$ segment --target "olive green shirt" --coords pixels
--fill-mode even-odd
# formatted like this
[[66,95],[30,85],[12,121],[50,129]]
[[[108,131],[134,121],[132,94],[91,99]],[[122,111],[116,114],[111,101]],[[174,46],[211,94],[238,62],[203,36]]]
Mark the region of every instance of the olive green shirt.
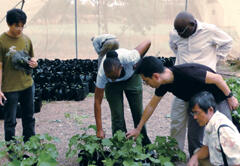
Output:
[[20,51],[22,50],[28,53],[30,57],[34,56],[32,44],[31,40],[25,35],[23,33],[20,37],[16,38],[10,36],[6,33],[4,33],[0,35],[0,62],[2,62],[2,92],[9,92],[20,91],[30,87],[33,85],[33,80],[31,75],[27,75],[24,71],[14,69],[14,68],[11,61],[11,55],[12,57],[11,51]]

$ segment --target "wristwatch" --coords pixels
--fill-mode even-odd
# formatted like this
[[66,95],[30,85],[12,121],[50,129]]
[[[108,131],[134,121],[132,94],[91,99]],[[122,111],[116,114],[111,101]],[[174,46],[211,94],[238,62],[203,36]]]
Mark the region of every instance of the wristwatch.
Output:
[[227,98],[229,98],[233,96],[232,90],[226,97]]

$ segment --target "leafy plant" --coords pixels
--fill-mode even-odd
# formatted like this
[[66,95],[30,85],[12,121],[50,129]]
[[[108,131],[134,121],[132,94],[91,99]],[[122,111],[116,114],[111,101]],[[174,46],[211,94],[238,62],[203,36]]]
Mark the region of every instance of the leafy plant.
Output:
[[5,141],[0,142],[0,159],[6,157],[8,157],[10,161],[4,162],[4,166],[40,166],[55,166],[59,164],[56,160],[58,156],[58,153],[56,147],[53,143],[50,142],[54,141],[58,141],[58,139],[47,134],[41,135],[37,134],[39,135],[32,136],[29,141],[28,141],[24,143],[23,141],[23,137],[21,136],[17,136],[13,138],[15,139],[7,142]]
[[126,139],[125,133],[121,131],[117,131],[112,138],[106,138],[102,139],[98,138],[94,135],[89,135],[88,132],[90,128],[96,130],[96,126],[91,125],[87,128],[83,128],[83,134],[78,134],[74,136],[70,139],[68,153],[65,155],[69,158],[78,155],[78,161],[80,166],[84,165],[85,166],[95,165],[100,166],[106,165],[107,166],[116,166],[120,165],[127,166],[148,166],[152,165],[155,166],[159,166],[166,165],[173,166],[175,162],[180,161],[186,161],[186,157],[184,153],[178,149],[177,143],[173,138],[167,137],[157,137],[154,143],[146,146],[142,146],[141,142],[143,137],[139,136],[135,142],[133,139]]
[[[239,102],[240,100],[240,78],[234,77],[226,79],[225,80],[229,87],[232,91],[234,95],[238,100]],[[237,110],[232,112],[233,121],[234,123],[238,128],[239,131],[240,129],[240,106]]]

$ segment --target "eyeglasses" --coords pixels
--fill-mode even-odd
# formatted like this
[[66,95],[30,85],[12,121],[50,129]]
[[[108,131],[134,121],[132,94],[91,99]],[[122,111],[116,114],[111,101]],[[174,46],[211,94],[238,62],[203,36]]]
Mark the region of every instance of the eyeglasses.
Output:
[[200,113],[201,112],[190,112],[191,116],[198,116]]
[[187,25],[182,32],[177,31],[180,36],[185,34],[190,28],[189,25]]

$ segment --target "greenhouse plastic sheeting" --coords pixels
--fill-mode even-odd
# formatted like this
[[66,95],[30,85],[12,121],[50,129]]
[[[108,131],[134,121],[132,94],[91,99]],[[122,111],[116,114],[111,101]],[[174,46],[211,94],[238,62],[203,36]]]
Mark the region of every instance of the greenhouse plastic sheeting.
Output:
[[[185,7],[186,0],[109,0],[76,0],[77,12],[77,23],[78,55],[78,59],[96,59],[97,55],[91,43],[91,38],[99,34],[108,33],[113,34],[119,38],[120,43],[120,47],[124,47],[130,49],[134,48],[142,41],[149,38],[152,42],[152,46],[148,53],[152,55],[169,57],[174,56],[169,47],[168,43],[169,37],[169,33],[173,28],[173,21],[178,12],[183,11]],[[23,8],[28,17],[28,21],[23,32],[32,39],[36,58],[57,59],[71,59],[76,57],[75,36],[75,0],[25,0]],[[188,0],[187,10],[192,13],[198,20],[214,24],[223,29],[232,36],[234,40],[231,55],[235,57],[239,56],[239,49],[240,24],[238,18],[240,18],[240,4],[239,0]],[[0,20],[0,29],[1,33],[8,30],[5,19],[6,11],[14,7],[21,8],[21,0],[0,0]]]

